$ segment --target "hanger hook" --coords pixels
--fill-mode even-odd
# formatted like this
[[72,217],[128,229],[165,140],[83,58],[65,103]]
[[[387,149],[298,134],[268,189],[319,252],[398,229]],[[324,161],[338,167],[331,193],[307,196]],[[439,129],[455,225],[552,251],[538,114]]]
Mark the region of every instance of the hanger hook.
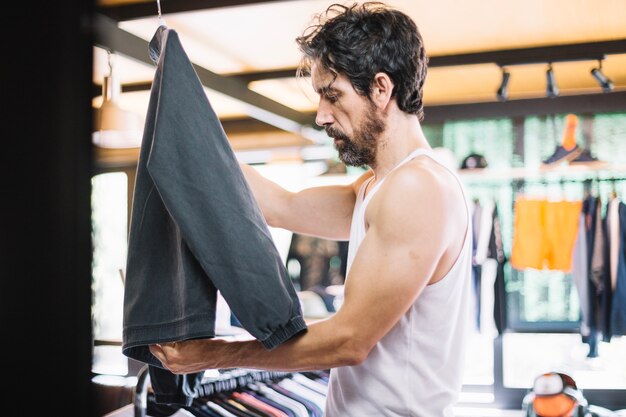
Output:
[[158,19],[161,25],[165,25],[164,19],[162,18],[162,14],[161,9],[160,0],[156,0],[157,5]]

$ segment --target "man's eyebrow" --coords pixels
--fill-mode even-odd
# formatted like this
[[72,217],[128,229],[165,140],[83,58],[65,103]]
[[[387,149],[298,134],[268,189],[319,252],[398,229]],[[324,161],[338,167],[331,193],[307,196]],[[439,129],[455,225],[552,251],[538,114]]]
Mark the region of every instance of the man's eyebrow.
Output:
[[318,94],[323,95],[334,92],[336,92],[336,89],[331,85],[335,82],[333,81],[326,85],[319,87],[316,91]]
[[333,85],[336,80],[336,75],[328,84],[321,86],[316,89],[316,92],[321,95],[326,95],[330,93],[334,93],[339,92],[333,86]]

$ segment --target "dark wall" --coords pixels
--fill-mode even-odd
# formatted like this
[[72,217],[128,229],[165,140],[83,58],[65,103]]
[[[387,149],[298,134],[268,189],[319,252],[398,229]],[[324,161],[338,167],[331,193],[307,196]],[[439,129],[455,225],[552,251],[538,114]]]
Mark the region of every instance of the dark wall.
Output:
[[1,183],[0,266],[0,307],[3,387],[1,415],[47,415],[92,416],[91,371],[91,230],[90,226],[91,116],[92,31],[90,22],[93,6],[90,0],[69,1],[15,2],[3,8],[0,91],[2,121],[0,139]]

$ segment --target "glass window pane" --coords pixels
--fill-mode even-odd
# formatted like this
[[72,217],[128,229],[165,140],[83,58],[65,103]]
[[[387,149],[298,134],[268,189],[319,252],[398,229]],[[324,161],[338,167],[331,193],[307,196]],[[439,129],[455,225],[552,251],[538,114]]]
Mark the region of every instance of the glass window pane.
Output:
[[98,174],[92,178],[92,231],[93,253],[92,273],[93,277],[93,304],[92,309],[95,340],[122,341],[123,287],[122,272],[125,268],[126,262],[127,240],[127,175],[121,172]]

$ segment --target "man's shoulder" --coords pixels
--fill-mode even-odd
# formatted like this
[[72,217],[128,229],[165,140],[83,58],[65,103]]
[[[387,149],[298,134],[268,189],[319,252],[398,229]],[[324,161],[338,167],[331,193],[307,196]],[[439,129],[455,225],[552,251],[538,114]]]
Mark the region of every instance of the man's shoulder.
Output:
[[450,180],[454,180],[453,175],[443,166],[430,158],[426,156],[417,156],[389,174],[389,176],[385,182],[390,190],[401,191],[408,191],[412,190],[426,192],[445,187]]
[[393,204],[399,204],[407,210],[446,210],[447,205],[462,203],[464,195],[460,181],[450,170],[427,156],[418,156],[392,172],[381,186],[379,191],[380,197],[378,203],[382,205]]
[[430,197],[438,193],[437,176],[419,163],[415,164],[411,162],[407,163],[390,173],[372,198],[370,205],[374,208],[376,212],[387,213],[382,215],[386,218],[390,209],[396,216],[406,212],[413,212],[422,210],[435,201]]

